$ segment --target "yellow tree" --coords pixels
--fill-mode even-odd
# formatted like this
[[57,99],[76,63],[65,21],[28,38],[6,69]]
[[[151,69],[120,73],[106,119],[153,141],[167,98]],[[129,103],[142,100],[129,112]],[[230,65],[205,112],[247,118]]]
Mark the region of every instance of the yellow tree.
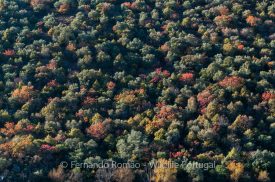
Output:
[[230,176],[233,181],[238,181],[242,174],[243,174],[244,170],[244,165],[242,163],[234,161],[232,161],[227,165],[227,169],[230,171],[231,175]]
[[133,171],[129,168],[120,168],[116,169],[114,173],[114,177],[115,181],[120,182],[130,182],[134,181],[135,176],[134,175]]
[[155,182],[174,182],[176,181],[176,177],[177,171],[176,167],[171,160],[161,159],[159,159],[156,164],[156,165],[154,169],[154,174],[153,178]]
[[48,177],[52,180],[56,182],[61,182],[65,180],[65,174],[64,170],[62,166],[59,166],[55,169],[53,169],[49,172]]
[[262,182],[266,182],[270,181],[269,174],[267,171],[260,171],[258,176],[258,180]]

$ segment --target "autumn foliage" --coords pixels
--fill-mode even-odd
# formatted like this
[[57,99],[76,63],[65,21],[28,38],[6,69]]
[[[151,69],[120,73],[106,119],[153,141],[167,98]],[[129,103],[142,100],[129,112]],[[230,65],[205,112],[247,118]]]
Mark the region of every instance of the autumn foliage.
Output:
[[194,76],[194,74],[192,73],[184,73],[180,76],[179,80],[180,78],[180,81],[183,81],[188,82],[193,80]]
[[91,135],[91,136],[97,138],[95,139],[100,139],[104,138],[106,134],[106,130],[105,127],[102,122],[98,122],[94,124],[93,124],[87,129],[87,133]]
[[70,5],[66,3],[64,3],[60,5],[57,11],[60,13],[64,14],[65,13],[68,11],[69,11],[70,7]]
[[171,160],[161,159],[160,159],[156,161],[156,168],[154,170],[154,181],[159,182],[175,182],[176,180],[176,176],[177,170],[175,166],[173,164]]
[[254,16],[250,15],[246,18],[246,22],[252,26],[256,26],[260,19]]
[[[183,181],[202,182],[206,181],[229,182],[272,182],[275,178],[275,109],[274,71],[275,65],[275,10],[274,1],[206,0],[0,0],[0,104],[0,181],[46,181],[75,182],[90,181],[113,182],[178,182]],[[123,167],[105,167],[91,166],[103,163],[124,163]],[[125,166],[126,162],[140,166]],[[156,161],[158,166],[150,165]]]
[[269,101],[271,99],[275,99],[275,94],[270,92],[264,92],[262,95],[262,100],[265,101]]
[[243,173],[244,173],[244,165],[242,163],[233,161],[231,162],[227,165],[227,168],[230,172],[231,173],[230,176],[233,181],[238,181]]
[[219,85],[223,87],[239,88],[239,87],[243,86],[244,82],[244,79],[240,77],[236,76],[230,76],[223,79],[223,80],[219,82]]
[[15,51],[10,49],[6,50],[3,52],[3,55],[7,56],[11,56],[15,55]]
[[17,98],[21,99],[20,100],[20,101],[25,102],[31,99],[32,95],[34,91],[33,86],[22,86],[22,87],[17,89],[13,91],[12,96],[12,97]]

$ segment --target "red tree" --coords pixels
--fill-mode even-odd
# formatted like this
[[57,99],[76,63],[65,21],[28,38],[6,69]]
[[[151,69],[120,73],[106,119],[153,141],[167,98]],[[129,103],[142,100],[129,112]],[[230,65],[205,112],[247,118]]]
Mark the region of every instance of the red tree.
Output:
[[243,86],[244,82],[244,79],[240,77],[236,76],[229,76],[227,77],[226,77],[221,81],[219,83],[220,86],[225,87],[239,88],[239,87]]
[[194,76],[194,74],[192,73],[184,73],[180,76],[179,80],[180,78],[180,81],[188,82],[193,80]]
[[268,92],[264,92],[262,95],[262,100],[265,101],[269,101],[271,99],[275,99],[275,94],[273,93]]
[[96,123],[92,125],[87,129],[87,133],[94,137],[98,139],[102,139],[104,138],[106,134],[106,130],[102,122],[97,122],[99,123]]

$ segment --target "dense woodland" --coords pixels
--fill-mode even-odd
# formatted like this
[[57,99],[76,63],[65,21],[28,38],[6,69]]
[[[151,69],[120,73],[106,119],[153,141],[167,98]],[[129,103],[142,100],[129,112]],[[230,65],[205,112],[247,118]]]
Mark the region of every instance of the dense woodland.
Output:
[[[256,0],[68,0],[0,0],[0,181],[57,181],[78,182],[85,181],[150,182],[202,181],[233,182],[271,182],[275,180],[275,37],[275,2],[271,0],[260,1]],[[206,170],[186,165],[179,168],[162,169],[157,167],[151,170],[144,167],[137,169],[126,168],[110,169],[87,169],[79,167],[62,168],[60,163],[73,161],[91,163],[110,160],[121,162],[147,163],[157,161],[162,164],[187,160],[187,164],[216,162],[215,168]]]

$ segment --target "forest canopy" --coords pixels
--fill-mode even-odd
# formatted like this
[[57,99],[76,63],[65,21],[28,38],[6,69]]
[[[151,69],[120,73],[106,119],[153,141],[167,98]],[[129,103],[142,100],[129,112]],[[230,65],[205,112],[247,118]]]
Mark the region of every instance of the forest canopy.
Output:
[[[106,181],[128,182],[137,181],[173,182],[180,181],[215,181],[272,182],[275,178],[275,44],[275,2],[271,0],[262,1],[252,0],[75,0],[0,0],[0,181]],[[72,164],[81,163],[94,164],[102,161],[109,162],[143,164],[138,168],[86,168]],[[207,169],[193,166],[213,163],[214,167]],[[155,161],[160,165],[153,168],[147,165]],[[181,162],[185,160],[185,165],[174,166]]]

